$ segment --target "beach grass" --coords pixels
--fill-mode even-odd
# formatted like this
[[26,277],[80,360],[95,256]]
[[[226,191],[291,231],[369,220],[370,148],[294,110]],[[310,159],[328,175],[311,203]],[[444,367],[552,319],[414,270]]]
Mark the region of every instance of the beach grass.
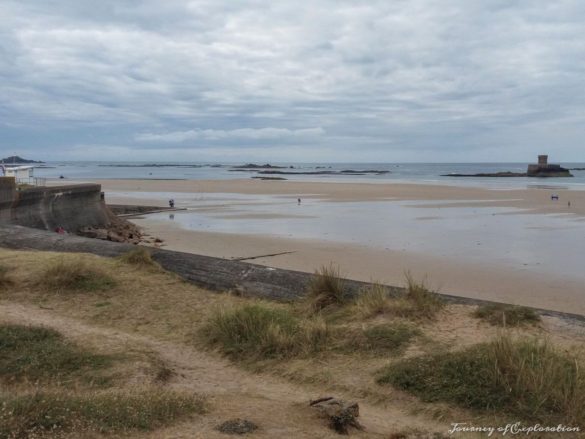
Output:
[[206,411],[204,399],[198,396],[188,395],[158,389],[129,392],[120,391],[77,394],[66,392],[49,392],[41,391],[33,393],[17,395],[0,395],[0,438],[44,437],[48,434],[52,437],[56,437],[61,433],[75,432],[79,438],[86,432],[107,433],[126,432],[134,430],[147,431],[164,426],[185,418],[192,414],[202,414]]
[[11,382],[24,381],[35,382],[39,380],[67,381],[80,376],[86,381],[95,380],[100,383],[104,383],[104,378],[94,376],[94,372],[109,367],[113,361],[113,356],[95,354],[87,351],[66,340],[59,332],[49,328],[18,325],[2,324],[0,328],[0,379],[5,382]]
[[339,268],[332,264],[327,266],[323,266],[317,270],[308,285],[306,299],[310,309],[314,312],[317,312],[347,303],[347,299],[344,288],[344,282],[341,276]]
[[402,323],[390,322],[388,323],[378,324],[362,329],[356,333],[348,333],[343,342],[342,349],[344,351],[369,353],[374,355],[401,354],[415,337],[421,335],[420,331],[412,326]]
[[121,262],[132,265],[151,268],[160,268],[159,264],[153,260],[151,253],[149,250],[143,247],[138,247],[117,257]]
[[286,309],[276,309],[258,304],[252,304],[228,309],[220,309],[215,312],[199,332],[199,337],[207,346],[217,348],[225,355],[235,360],[252,360],[284,358],[318,351],[324,347],[329,337],[329,331],[327,326],[322,320],[301,321]]
[[376,283],[361,290],[360,293],[356,299],[354,305],[355,313],[365,319],[373,317],[377,315],[384,314],[391,310],[391,303],[387,288],[380,284]]
[[473,313],[474,316],[487,322],[494,326],[518,326],[524,324],[536,324],[541,321],[540,315],[532,309],[521,306],[501,304],[488,304],[479,306]]
[[464,408],[511,414],[527,420],[573,423],[585,421],[585,377],[580,360],[563,351],[557,350],[546,341],[535,339],[516,339],[502,333],[491,342],[479,344],[456,352],[442,353],[412,358],[394,363],[382,370],[377,380],[379,384],[390,384],[397,388],[410,392],[427,402],[443,401],[455,404]]
[[405,292],[401,297],[391,297],[389,293],[388,288],[380,284],[374,284],[361,290],[359,295],[353,303],[353,307],[352,312],[364,319],[370,318],[381,314],[385,314],[413,320],[431,320],[435,318],[437,313],[445,306],[444,302],[436,292],[429,289],[426,285],[424,281],[417,281],[408,271],[405,274],[406,281]]
[[97,292],[110,290],[117,285],[115,278],[97,265],[91,265],[83,259],[72,260],[68,259],[60,258],[55,261],[51,262],[42,272],[37,281],[37,285],[41,288],[56,293],[87,292]]

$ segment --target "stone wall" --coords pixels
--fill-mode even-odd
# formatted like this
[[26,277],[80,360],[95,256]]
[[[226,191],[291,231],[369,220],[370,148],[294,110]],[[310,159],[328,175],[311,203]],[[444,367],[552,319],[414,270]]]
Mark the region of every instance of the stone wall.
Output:
[[0,222],[9,222],[12,205],[15,200],[16,192],[16,188],[15,181],[14,177],[0,177]]
[[[101,186],[96,184],[85,184],[55,187],[39,187],[18,191],[13,191],[9,194],[10,183],[0,181],[0,222],[47,230],[53,230],[58,227],[63,227],[66,231],[76,232],[79,228],[89,226],[103,227],[110,223],[110,219],[101,194]],[[11,183],[14,185],[14,178]]]

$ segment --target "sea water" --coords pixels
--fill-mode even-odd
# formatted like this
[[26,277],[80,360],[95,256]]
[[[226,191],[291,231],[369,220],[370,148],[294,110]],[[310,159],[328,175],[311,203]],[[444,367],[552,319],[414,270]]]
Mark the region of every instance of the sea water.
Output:
[[[585,171],[575,170],[572,178],[539,178],[517,177],[504,178],[474,177],[451,177],[442,175],[457,173],[462,174],[491,173],[509,171],[518,173],[526,171],[528,163],[272,163],[272,165],[285,167],[274,171],[297,172],[306,172],[356,170],[389,171],[385,174],[349,175],[264,175],[252,170],[234,171],[233,166],[243,163],[210,163],[144,162],[49,162],[35,169],[35,176],[52,179],[63,178],[67,180],[126,179],[188,179],[203,180],[249,178],[254,176],[281,177],[291,180],[311,181],[380,182],[390,181],[500,188],[514,188],[546,185],[585,190]],[[585,168],[585,163],[562,163],[565,168]]]

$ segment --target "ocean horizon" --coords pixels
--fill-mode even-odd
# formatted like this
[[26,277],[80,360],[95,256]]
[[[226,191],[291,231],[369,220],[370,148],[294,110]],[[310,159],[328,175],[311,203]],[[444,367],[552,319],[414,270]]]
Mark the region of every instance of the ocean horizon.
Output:
[[[243,162],[193,162],[163,161],[53,161],[44,163],[35,169],[35,176],[50,179],[58,179],[62,176],[66,179],[74,180],[93,179],[155,179],[216,180],[258,177],[263,176],[268,177],[275,176],[297,181],[366,182],[401,182],[490,187],[494,188],[556,186],[577,189],[585,189],[585,170],[572,170],[573,177],[565,178],[495,177],[464,177],[444,176],[448,174],[471,174],[505,172],[525,172],[529,162],[459,163],[381,163],[355,162],[340,163],[315,162],[311,163],[293,162],[270,162],[270,165],[283,167],[275,171],[294,172],[316,172],[329,171],[333,174],[292,175],[262,175],[253,170],[243,170],[235,171],[233,167],[247,164]],[[338,173],[346,170],[384,172],[383,174],[345,175]],[[560,164],[568,168],[585,168],[585,162]],[[256,162],[257,165],[263,165],[267,162]]]

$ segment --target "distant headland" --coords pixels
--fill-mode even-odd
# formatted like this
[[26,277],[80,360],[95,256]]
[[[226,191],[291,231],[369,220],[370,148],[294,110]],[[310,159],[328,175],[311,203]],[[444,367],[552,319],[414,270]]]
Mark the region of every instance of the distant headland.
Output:
[[25,159],[19,156],[10,156],[0,160],[0,163],[5,164],[33,164],[37,163],[38,164],[43,163],[45,162],[32,160]]

